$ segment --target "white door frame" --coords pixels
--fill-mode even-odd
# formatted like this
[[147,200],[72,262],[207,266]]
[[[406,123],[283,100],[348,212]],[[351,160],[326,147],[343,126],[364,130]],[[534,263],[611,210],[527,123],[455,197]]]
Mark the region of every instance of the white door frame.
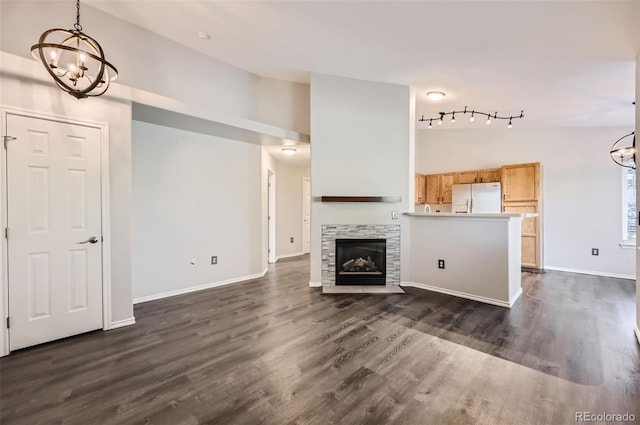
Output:
[[276,227],[275,223],[276,219],[276,174],[272,169],[268,169],[267,175],[268,189],[267,201],[268,207],[267,215],[268,219],[268,263],[276,263]]
[[[109,178],[109,128],[107,123],[93,122],[56,115],[4,106],[0,106],[0,135],[8,136],[6,127],[8,115],[15,115],[95,128],[100,130],[101,174],[101,229],[103,238],[102,247],[102,283],[103,313],[103,330],[108,330],[112,328],[111,311],[111,280],[110,207]],[[9,355],[9,333],[5,323],[9,312],[8,289],[8,240],[3,237],[0,252],[0,341],[0,356]],[[0,181],[2,205],[1,218],[2,233],[7,225],[7,183],[6,179],[7,161],[7,151],[0,145],[1,155],[1,164]],[[9,145],[13,143],[20,143],[17,141],[8,141]]]
[[[304,196],[304,190],[305,182],[307,181],[311,181],[311,177],[303,177],[302,180],[302,203],[303,201],[302,210],[302,252],[306,254],[310,252],[305,251],[304,240],[305,226],[304,221],[305,217],[304,210],[304,205],[305,201]],[[311,215],[311,205],[309,205],[309,218]],[[312,235],[309,235],[309,243],[310,241],[310,236]],[[310,190],[310,194],[311,196],[311,192]]]

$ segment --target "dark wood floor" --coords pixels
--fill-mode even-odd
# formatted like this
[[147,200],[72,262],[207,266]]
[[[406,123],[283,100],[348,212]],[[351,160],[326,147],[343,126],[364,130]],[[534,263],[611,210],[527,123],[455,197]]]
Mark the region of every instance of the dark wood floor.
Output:
[[512,310],[410,288],[407,295],[321,295],[318,289],[308,288],[309,263],[307,258],[279,262],[265,278],[135,306],[137,325],[108,332],[96,332],[16,352],[0,360],[1,407],[0,422],[4,425],[61,424],[165,424],[169,425],[196,424],[528,424],[557,425],[575,423],[575,411],[639,414],[640,369],[638,344],[632,331],[635,317],[635,281],[553,272],[524,275],[525,293]]

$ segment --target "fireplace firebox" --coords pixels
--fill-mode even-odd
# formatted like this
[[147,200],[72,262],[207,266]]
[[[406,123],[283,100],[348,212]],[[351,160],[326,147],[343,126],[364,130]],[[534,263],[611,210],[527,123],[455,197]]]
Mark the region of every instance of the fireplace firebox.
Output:
[[336,285],[385,285],[386,281],[386,239],[336,239]]

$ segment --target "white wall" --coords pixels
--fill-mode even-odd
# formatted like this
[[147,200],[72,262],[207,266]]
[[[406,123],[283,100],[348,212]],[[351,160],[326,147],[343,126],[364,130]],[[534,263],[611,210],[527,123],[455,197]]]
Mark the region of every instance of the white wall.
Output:
[[[619,247],[622,237],[621,169],[610,159],[609,150],[613,142],[631,130],[627,128],[560,128],[534,129],[479,128],[460,130],[419,130],[416,150],[416,172],[424,174],[497,167],[502,165],[538,161],[542,163],[543,201],[544,266],[630,277],[635,277],[635,257],[632,250],[624,250]],[[590,248],[599,248],[600,256],[592,256]]]
[[[404,220],[395,221],[391,219],[391,211],[407,212],[414,196],[410,192],[410,147],[410,116],[413,104],[409,87],[315,74],[311,78],[311,136],[313,141],[311,147],[312,212],[311,248],[311,283],[321,282],[321,225],[326,224],[402,224],[402,239],[407,234]],[[317,198],[324,195],[402,196],[403,200],[400,204],[377,203],[322,203]]]
[[[310,177],[310,168],[292,165],[286,163],[282,161],[276,161],[276,256],[280,258],[286,256],[303,253],[302,238],[302,200],[303,178]],[[290,237],[294,237],[294,243],[290,242]]]
[[[196,133],[134,121],[133,126],[133,249],[133,296],[137,299],[262,273],[259,237],[261,229],[260,190],[261,147],[255,145],[230,141]],[[218,265],[211,265],[209,258],[218,255]],[[190,265],[190,259],[196,259],[197,266]]]
[[[308,134],[309,130],[309,85],[263,78],[210,57],[82,3],[81,8],[81,22],[86,33],[100,42],[108,59],[119,71],[118,83],[162,95],[194,105],[240,117],[252,119]],[[75,20],[75,6],[74,2],[45,1],[3,0],[0,4],[0,50],[24,57],[30,57],[30,48],[44,31],[51,28],[70,28]]]
[[[87,100],[78,100],[63,92],[52,84],[35,83],[34,74],[40,71],[35,61],[21,67],[23,75],[19,77],[3,71],[0,75],[0,105],[11,108],[16,108],[39,113],[70,118],[82,121],[105,123],[109,126],[110,184],[110,234],[104,235],[111,241],[111,281],[112,322],[120,322],[133,318],[133,311],[131,301],[131,125],[131,106],[129,102],[117,101],[106,97]],[[5,317],[1,307],[5,305],[0,302],[0,317]],[[3,62],[3,67],[10,64]],[[11,58],[3,58],[8,62]]]
[[310,134],[309,122],[310,94],[309,85],[279,80],[263,77],[259,77],[258,88],[258,92],[255,98],[256,111],[254,119],[287,129],[293,130],[305,134]]

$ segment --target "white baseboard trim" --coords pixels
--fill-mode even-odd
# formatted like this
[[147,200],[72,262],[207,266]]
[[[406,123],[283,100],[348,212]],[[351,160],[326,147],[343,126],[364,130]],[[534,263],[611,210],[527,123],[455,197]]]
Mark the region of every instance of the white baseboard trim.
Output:
[[400,286],[406,286],[441,293],[458,297],[477,301],[502,307],[510,308],[520,295],[522,291],[520,290],[518,294],[514,297],[512,301],[508,302],[466,293],[433,286],[425,284],[413,282],[402,282]]
[[214,282],[196,286],[187,288],[150,295],[133,299],[133,304],[137,304],[150,301],[186,294],[212,288],[246,281],[249,280],[264,277],[268,271],[267,267],[263,272],[251,275],[234,278],[222,281]]
[[295,253],[282,255],[277,256],[275,261],[277,262],[278,261],[281,259],[282,259],[301,256],[306,254],[303,252],[297,252],[299,253]]
[[635,329],[635,334],[638,340],[639,345],[640,343],[640,329],[636,324]]
[[131,318],[121,320],[112,322],[110,327],[109,330],[111,330],[128,326],[136,324],[135,317],[131,317]]
[[617,278],[635,280],[637,276],[633,275],[620,274],[612,273],[595,271],[579,269],[566,268],[562,267],[550,266],[545,265],[544,268],[545,270],[549,270],[582,274],[592,275],[599,276]]
[[509,307],[512,307],[522,294],[523,293],[522,288],[518,288],[518,290],[514,296],[510,299],[509,303]]
[[309,283],[309,287],[322,287],[322,282],[316,282],[310,281]]

